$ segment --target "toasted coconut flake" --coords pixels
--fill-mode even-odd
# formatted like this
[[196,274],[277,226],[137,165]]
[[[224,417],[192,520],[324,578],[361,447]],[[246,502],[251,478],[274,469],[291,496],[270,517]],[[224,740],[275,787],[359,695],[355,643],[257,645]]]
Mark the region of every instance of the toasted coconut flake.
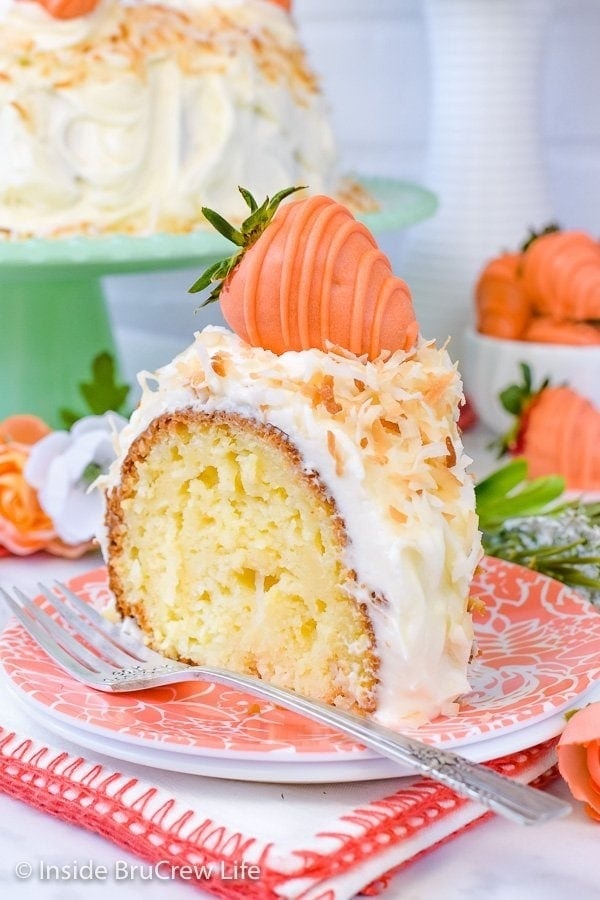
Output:
[[341,455],[337,446],[335,436],[331,430],[327,430],[327,446],[329,452],[335,461],[335,472],[338,477],[342,477],[344,473],[344,468],[342,455]]
[[448,452],[446,458],[446,466],[449,468],[453,468],[456,464],[457,460],[457,456],[453,441],[449,435],[445,438],[445,442]]
[[437,486],[439,496],[444,500],[451,500],[457,496],[460,486],[460,482],[453,473],[449,471],[446,467],[436,466],[432,470]]
[[387,466],[390,460],[388,456],[384,454],[376,454],[371,456],[371,460],[375,465],[382,466]]
[[330,415],[334,415],[343,409],[342,405],[337,402],[334,395],[334,383],[332,375],[325,375],[323,378],[320,389],[320,398],[325,408]]
[[451,370],[432,378],[423,395],[427,403],[433,404],[437,403],[444,394],[449,386],[455,378],[455,371]]
[[227,368],[225,359],[220,353],[216,353],[211,360],[211,366],[213,370],[218,376],[223,377],[227,376]]
[[467,606],[468,611],[473,614],[477,614],[481,615],[486,613],[486,607],[485,603],[481,597],[473,597],[471,594],[468,599]]
[[381,426],[387,431],[396,434],[400,434],[401,432],[400,426],[398,422],[392,421],[384,418],[380,418]]
[[390,505],[388,509],[390,516],[393,520],[401,524],[405,524],[408,520],[408,516],[404,513],[399,510],[394,506]]
[[17,112],[22,120],[28,125],[31,123],[31,117],[28,110],[20,103],[17,101],[11,101],[10,104]]

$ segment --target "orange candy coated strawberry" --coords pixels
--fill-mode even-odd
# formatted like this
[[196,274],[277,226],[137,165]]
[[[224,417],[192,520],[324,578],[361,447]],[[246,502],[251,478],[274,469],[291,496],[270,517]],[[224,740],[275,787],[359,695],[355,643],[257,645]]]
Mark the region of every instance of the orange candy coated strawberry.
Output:
[[521,364],[524,379],[522,385],[513,385],[501,393],[501,400],[506,409],[516,416],[516,424],[504,442],[504,448],[517,455],[527,458],[529,474],[533,478],[549,475],[559,475],[563,477],[567,488],[573,490],[600,491],[600,411],[587,399],[567,386],[552,387],[545,381],[537,391],[532,388],[531,372],[527,364]]
[[523,259],[523,277],[526,291],[536,312],[546,315],[557,321],[569,321],[600,320],[600,243],[582,231],[554,231],[535,238],[525,252]]
[[98,4],[100,0],[37,0],[47,11],[52,17],[64,20],[86,15],[94,10]]
[[522,453],[529,460],[531,477],[551,474],[563,475],[567,489],[600,491],[600,411],[593,406],[591,402],[568,387],[549,387],[542,391],[534,401],[526,417],[524,432],[522,436]]
[[521,253],[506,253],[491,260],[484,267],[475,286],[475,296],[477,319],[477,328],[479,332],[495,337],[516,340],[521,338],[527,327],[531,316],[531,306],[526,296],[520,275]]
[[[45,7],[49,14],[55,18],[64,19],[69,19],[85,15],[94,10],[98,4],[100,0],[37,0],[41,5]],[[291,11],[292,0],[271,0],[274,4],[279,6],[288,11]]]
[[557,322],[548,316],[536,316],[531,321],[522,336],[523,340],[534,342],[586,346],[600,345],[600,327],[586,322]]
[[232,259],[211,267],[192,288],[192,292],[201,290],[212,282],[222,280],[209,299],[219,296],[223,315],[229,326],[249,344],[263,347],[279,354],[289,350],[324,349],[331,343],[374,360],[383,350],[411,349],[419,332],[406,282],[393,275],[389,261],[379,249],[373,236],[344,206],[328,197],[316,196],[293,201],[280,208],[278,203],[297,189],[289,189],[268,200],[258,209],[252,196],[241,190],[252,213],[238,232],[211,210],[204,210],[206,217],[224,234],[242,248]]
[[582,231],[561,231],[555,223],[538,233],[532,231],[519,253],[503,253],[486,264],[476,284],[475,295],[478,331],[498,338],[570,345],[600,344],[598,325],[600,318],[600,243]]

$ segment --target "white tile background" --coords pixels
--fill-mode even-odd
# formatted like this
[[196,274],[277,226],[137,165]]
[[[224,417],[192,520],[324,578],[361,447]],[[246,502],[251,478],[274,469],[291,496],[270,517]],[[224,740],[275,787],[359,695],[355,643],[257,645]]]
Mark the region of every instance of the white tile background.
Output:
[[[421,0],[294,0],[294,13],[303,40],[329,103],[344,169],[421,181],[428,136],[429,85],[427,44]],[[546,38],[543,78],[539,87],[543,141],[555,213],[565,227],[580,227],[600,233],[600,0],[555,0]],[[504,0],[483,0],[492,6]]]
[[[312,65],[319,75],[327,99],[338,144],[341,170],[392,177],[426,184],[425,159],[428,145],[431,84],[429,52],[422,0],[293,0],[293,12]],[[553,215],[564,227],[581,228],[600,235],[600,0],[538,0],[553,8],[546,32],[539,93],[542,164],[546,172]],[[216,305],[197,315],[187,289],[198,273],[192,269],[180,272],[106,279],[107,295],[122,358],[123,375],[133,384],[137,370],[160,365],[190,342],[192,332],[211,322],[222,323]],[[377,236],[398,274],[406,276],[407,244],[419,239],[419,226],[409,232]],[[470,273],[459,290],[463,309],[451,333],[460,333],[469,315],[466,284],[471,285]],[[427,337],[444,337],[452,330],[445,320],[440,326],[445,335],[436,335],[435,325],[423,330]],[[491,7],[516,0],[478,0]],[[516,246],[525,235],[520,231],[509,236]],[[434,267],[439,264],[425,252],[425,260]],[[446,285],[442,272],[438,283]],[[460,343],[453,339],[457,355]],[[440,305],[436,294],[432,303]]]

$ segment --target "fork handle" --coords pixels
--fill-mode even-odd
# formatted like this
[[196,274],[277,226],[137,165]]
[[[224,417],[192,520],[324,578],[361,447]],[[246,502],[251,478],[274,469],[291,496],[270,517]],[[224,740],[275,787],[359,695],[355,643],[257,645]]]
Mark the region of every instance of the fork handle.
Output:
[[[427,775],[458,793],[519,824],[537,824],[571,813],[571,806],[562,800],[501,775],[489,768],[468,760],[452,751],[434,747],[368,720],[272,685],[253,677],[214,668],[189,666],[162,676],[157,674],[155,683],[197,680],[213,681],[236,688],[303,715],[345,733],[381,755],[409,767],[414,771]],[[144,687],[151,686],[145,677]],[[127,689],[132,690],[129,682]]]

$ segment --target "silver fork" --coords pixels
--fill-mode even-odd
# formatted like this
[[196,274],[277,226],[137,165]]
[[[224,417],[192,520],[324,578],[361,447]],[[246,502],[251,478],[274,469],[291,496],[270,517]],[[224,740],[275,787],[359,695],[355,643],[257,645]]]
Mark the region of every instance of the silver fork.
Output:
[[378,753],[442,783],[456,792],[519,824],[536,824],[569,814],[571,805],[550,795],[502,776],[453,752],[431,746],[354,715],[269,684],[257,678],[207,666],[190,666],[167,659],[152,651],[120,625],[113,624],[66,586],[57,583],[59,593],[41,585],[40,590],[54,611],[54,616],[16,587],[13,598],[5,589],[0,589],[2,596],[20,622],[45,651],[71,675],[84,684],[105,692],[135,691],[167,684],[195,680],[212,681],[230,686],[304,715],[350,736]]

